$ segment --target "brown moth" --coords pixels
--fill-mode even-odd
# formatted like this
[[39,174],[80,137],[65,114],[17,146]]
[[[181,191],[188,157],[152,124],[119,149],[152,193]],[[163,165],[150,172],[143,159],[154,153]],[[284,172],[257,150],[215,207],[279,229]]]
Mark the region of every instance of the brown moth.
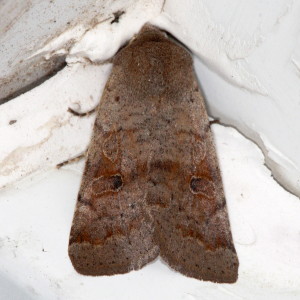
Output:
[[203,98],[194,74],[192,57],[183,47],[168,39],[165,33],[150,25],[145,25],[137,36],[115,56],[111,75],[106,85],[98,110],[76,207],[69,243],[69,255],[75,268],[79,273],[87,275],[110,275],[124,273],[141,268],[159,255],[174,269],[188,276],[203,280],[232,283],[237,280],[239,263],[233,243],[217,157]]

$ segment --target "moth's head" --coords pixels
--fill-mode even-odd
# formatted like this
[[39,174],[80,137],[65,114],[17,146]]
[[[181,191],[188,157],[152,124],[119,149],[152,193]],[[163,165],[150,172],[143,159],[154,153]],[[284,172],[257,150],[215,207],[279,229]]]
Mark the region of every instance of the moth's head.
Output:
[[180,48],[178,49],[178,53],[179,55],[181,51],[184,57],[187,53],[191,54],[190,50],[183,44],[173,36],[169,33],[151,24],[147,23],[146,23],[136,35],[134,35],[127,45],[125,45],[118,51],[117,55],[125,48],[131,48],[129,49],[137,48],[141,48],[146,44],[166,43],[167,44],[171,47]]
[[148,23],[146,23],[141,29],[138,34],[137,34],[130,40],[129,44],[139,42],[139,44],[141,44],[145,42],[152,42],[150,41],[157,42],[169,40],[171,40],[172,41],[189,51],[184,44],[183,44],[172,35],[169,33],[155,26]]
[[158,28],[148,23],[146,23],[139,32],[139,33],[134,36],[131,40],[129,44],[134,44],[139,43],[137,44],[142,44],[145,42],[158,42],[167,40],[167,34],[163,31],[162,31]]

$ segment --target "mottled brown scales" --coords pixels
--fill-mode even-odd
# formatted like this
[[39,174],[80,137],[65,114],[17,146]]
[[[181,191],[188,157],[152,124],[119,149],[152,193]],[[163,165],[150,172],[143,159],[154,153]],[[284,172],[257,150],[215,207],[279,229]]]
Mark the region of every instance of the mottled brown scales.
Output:
[[232,239],[218,162],[203,98],[194,75],[192,58],[185,49],[168,39],[166,35],[154,27],[146,25],[135,39],[116,55],[112,72],[104,91],[98,111],[78,199],[70,236],[69,253],[73,265],[79,273],[89,275],[113,275],[139,269],[159,255],[174,269],[188,276],[204,280],[233,283],[237,280],[239,263]]

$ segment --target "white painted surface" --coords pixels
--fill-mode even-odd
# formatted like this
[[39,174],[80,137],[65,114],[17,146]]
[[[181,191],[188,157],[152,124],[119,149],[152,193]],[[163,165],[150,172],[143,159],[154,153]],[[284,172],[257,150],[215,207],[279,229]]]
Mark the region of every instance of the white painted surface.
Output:
[[[76,110],[88,111],[97,105],[111,68],[111,64],[105,64],[101,66],[73,64],[62,70],[58,74],[34,89],[0,106],[0,133],[2,145],[0,152],[0,185],[5,186],[33,172],[55,166],[58,163],[78,155],[85,151],[90,140],[90,136],[93,124],[94,115],[87,118],[78,118],[67,112],[69,106]],[[15,124],[9,125],[10,120],[16,120]]]

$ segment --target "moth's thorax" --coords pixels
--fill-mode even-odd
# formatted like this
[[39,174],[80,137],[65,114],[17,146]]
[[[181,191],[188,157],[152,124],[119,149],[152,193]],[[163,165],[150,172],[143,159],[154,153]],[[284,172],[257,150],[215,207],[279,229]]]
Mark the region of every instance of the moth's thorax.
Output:
[[187,91],[193,81],[193,74],[191,73],[192,61],[191,57],[187,51],[183,47],[171,42],[163,36],[160,40],[151,36],[145,35],[144,39],[138,41],[134,41],[127,47],[121,50],[114,60],[115,69],[118,73],[118,80],[122,81],[122,86],[127,88],[129,95],[141,96],[141,98],[148,98],[149,96],[166,97],[173,98],[173,101],[183,100],[181,95]]

